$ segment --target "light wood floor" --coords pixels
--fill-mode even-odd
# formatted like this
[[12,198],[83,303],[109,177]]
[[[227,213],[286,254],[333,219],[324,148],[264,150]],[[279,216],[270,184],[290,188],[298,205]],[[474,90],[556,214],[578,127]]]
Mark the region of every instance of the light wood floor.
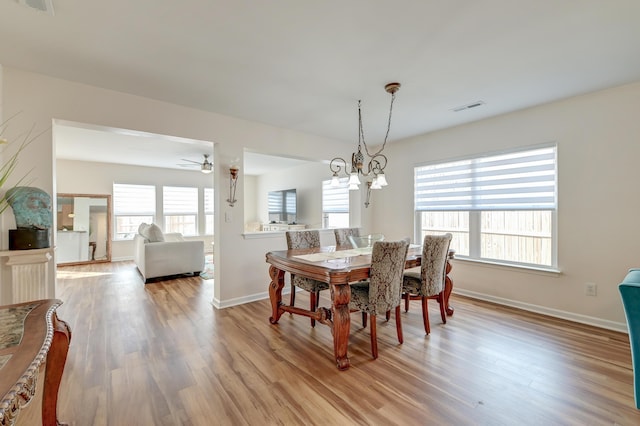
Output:
[[[349,351],[352,367],[343,373],[334,368],[330,330],[319,323],[313,330],[307,318],[284,315],[277,326],[269,324],[270,308],[266,300],[221,310],[212,307],[213,282],[194,277],[176,279],[144,285],[132,262],[59,268],[57,296],[65,302],[57,312],[73,329],[70,351],[60,391],[59,419],[74,425],[181,425],[362,424],[385,425],[640,425],[640,412],[634,408],[631,362],[627,335],[524,312],[457,296],[451,298],[457,312],[442,326],[435,301],[431,311],[432,333],[424,336],[419,302],[412,302],[410,313],[403,313],[404,345],[397,344],[394,321],[378,323],[379,359],[371,360],[368,328],[362,330],[359,313],[353,315]],[[308,295],[298,292],[297,305],[308,306]],[[328,305],[326,291],[321,304]]]

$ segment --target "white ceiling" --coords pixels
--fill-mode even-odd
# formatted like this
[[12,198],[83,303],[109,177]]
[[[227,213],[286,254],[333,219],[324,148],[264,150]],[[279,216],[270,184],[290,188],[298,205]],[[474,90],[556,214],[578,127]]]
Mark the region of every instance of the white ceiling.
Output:
[[[59,120],[55,121],[54,128],[56,147],[56,157],[63,159],[123,164],[152,167],[168,168],[200,171],[199,163],[204,162],[204,154],[208,154],[211,162],[213,154],[213,146],[210,142],[118,129],[107,128]],[[300,165],[309,162],[305,160],[268,155],[248,151],[244,153],[243,171],[244,175],[259,175],[274,170],[280,170]]]
[[[357,139],[357,100],[362,98],[365,135],[371,144],[379,144],[384,136],[389,99],[382,86],[391,81],[400,81],[390,137],[391,141],[583,93],[640,80],[640,0],[445,0],[330,0],[316,1],[284,0],[262,1],[188,0],[161,2],[149,0],[53,0],[55,16],[40,13],[11,0],[0,1],[0,64],[61,78],[332,138],[352,143]],[[481,100],[484,106],[455,113],[451,109]]]

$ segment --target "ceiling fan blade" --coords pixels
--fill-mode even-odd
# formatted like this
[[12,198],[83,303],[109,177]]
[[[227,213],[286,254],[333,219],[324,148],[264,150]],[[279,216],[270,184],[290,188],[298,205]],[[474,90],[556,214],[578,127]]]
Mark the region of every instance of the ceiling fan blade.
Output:
[[196,164],[201,165],[202,163],[197,161],[186,159],[182,159],[180,160]]

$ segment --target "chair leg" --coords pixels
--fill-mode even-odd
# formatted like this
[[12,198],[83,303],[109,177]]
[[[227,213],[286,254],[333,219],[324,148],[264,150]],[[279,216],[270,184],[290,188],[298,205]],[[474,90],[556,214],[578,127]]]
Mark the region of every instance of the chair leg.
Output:
[[426,297],[422,297],[422,307],[423,319],[425,331],[427,335],[430,334],[430,328],[428,312],[428,308],[427,304],[428,298]]
[[378,357],[377,336],[376,329],[377,326],[376,323],[376,315],[371,314],[373,315],[370,315],[370,329],[371,343],[372,353],[373,359],[377,359]]
[[390,310],[388,310],[385,315],[386,321],[389,321],[390,319]]
[[294,285],[292,283],[291,286],[290,302],[290,306],[294,306],[295,304],[295,300],[296,290]]
[[366,328],[367,324],[367,313],[363,311],[362,314],[362,318],[363,328]]
[[407,312],[409,311],[410,299],[410,294],[408,293],[404,293],[402,297],[404,298],[405,302],[405,312]]
[[[310,292],[310,309],[311,311],[315,311],[317,307],[318,301],[317,303],[318,292]],[[311,326],[314,327],[316,322],[315,319],[311,318]]]
[[403,335],[401,319],[401,309],[399,304],[395,309],[395,315],[397,334],[399,343],[402,344],[403,342]]
[[440,308],[441,318],[443,323],[446,324],[446,315],[444,299],[444,292],[440,292],[438,295],[438,299],[437,300],[439,304]]

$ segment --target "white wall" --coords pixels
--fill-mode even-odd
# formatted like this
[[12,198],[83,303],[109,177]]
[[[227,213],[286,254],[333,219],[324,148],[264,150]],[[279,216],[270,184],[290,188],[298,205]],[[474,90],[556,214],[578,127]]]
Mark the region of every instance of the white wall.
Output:
[[261,175],[257,177],[256,186],[256,201],[257,215],[262,223],[268,223],[268,195],[269,191],[296,189],[297,203],[297,223],[304,224],[309,228],[317,229],[322,227],[322,180],[328,179],[329,170],[327,165],[320,163],[310,163]]
[[[558,260],[561,274],[536,273],[510,268],[486,266],[456,260],[452,274],[455,284],[454,290],[553,314],[617,329],[624,329],[624,314],[617,287],[630,267],[640,267],[640,200],[638,196],[640,145],[640,82],[593,93],[429,134],[392,144],[388,149],[389,164],[387,171],[389,186],[376,194],[374,221],[376,229],[393,236],[413,235],[413,169],[415,165],[452,159],[475,154],[556,141],[558,148]],[[598,285],[597,297],[584,296],[584,286],[587,281]]]
[[[4,82],[3,75],[3,67],[0,63],[0,123],[4,122],[5,118],[3,114],[3,101],[2,103],[3,95],[3,80]],[[0,159],[2,159],[2,157],[0,154]]]
[[[242,165],[244,148],[260,152],[274,152],[274,147],[292,157],[322,159],[326,153],[347,155],[350,149],[337,141],[274,127],[131,95],[27,72],[4,66],[3,78],[3,109],[5,117],[22,110],[16,124],[16,128],[27,129],[35,123],[36,129],[50,129],[53,119],[59,119],[110,127],[128,129],[214,142],[214,182],[228,182],[228,165],[238,159]],[[215,188],[216,232],[214,305],[223,306],[266,297],[269,281],[265,253],[275,248],[270,244],[244,238],[244,180],[242,174],[239,178],[236,207],[231,207],[224,201],[228,196],[228,185],[221,184]],[[34,185],[51,194],[55,192],[53,177],[55,173],[52,136],[49,130],[23,153],[29,164],[21,163],[16,174],[33,166]],[[10,213],[2,216],[2,242],[6,247],[8,231],[14,219]],[[56,274],[52,265],[51,274]]]
[[257,193],[256,188],[257,180],[257,176],[251,175],[244,175],[244,204],[245,208],[244,210],[245,232],[253,232],[260,231],[260,220],[257,205]]
[[[297,223],[307,225],[307,228],[318,229],[322,228],[322,181],[332,179],[328,164],[319,162],[311,162],[306,164],[278,171],[268,173],[255,177],[255,183],[251,195],[256,211],[254,215],[262,223],[268,223],[268,195],[269,191],[296,189],[298,214],[297,215]],[[363,225],[362,210],[365,208],[360,205],[364,202],[363,187],[361,191],[350,191],[350,227],[362,227],[363,232],[367,232],[367,227]]]

